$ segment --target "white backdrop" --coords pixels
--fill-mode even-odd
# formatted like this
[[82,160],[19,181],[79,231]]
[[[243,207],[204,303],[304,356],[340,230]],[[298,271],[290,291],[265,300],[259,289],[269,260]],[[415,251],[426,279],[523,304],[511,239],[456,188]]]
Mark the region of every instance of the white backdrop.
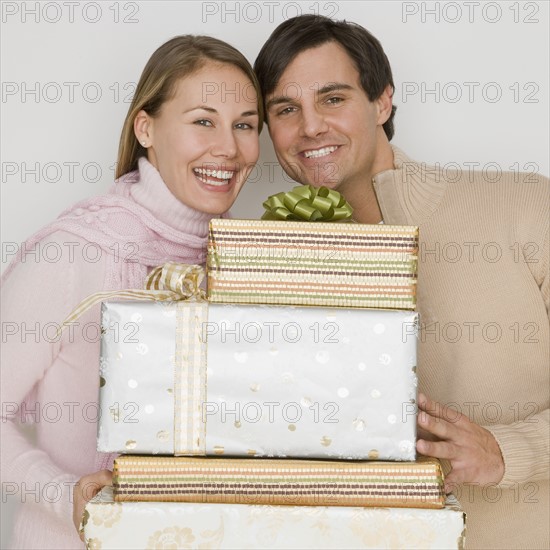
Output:
[[[15,246],[78,199],[105,191],[112,181],[120,129],[129,104],[129,98],[147,59],[158,46],[175,35],[189,33],[214,35],[238,47],[252,63],[261,45],[280,22],[299,13],[318,13],[359,22],[379,37],[391,62],[396,86],[396,135],[393,141],[415,159],[433,163],[457,163],[464,168],[538,171],[549,174],[549,124],[548,91],[549,74],[548,2],[429,2],[373,1],[237,2],[131,1],[59,2],[2,2],[1,202],[2,262],[4,268]],[[276,158],[264,129],[260,162],[232,211],[237,217],[259,217],[263,198],[292,185],[279,168],[273,166]]]

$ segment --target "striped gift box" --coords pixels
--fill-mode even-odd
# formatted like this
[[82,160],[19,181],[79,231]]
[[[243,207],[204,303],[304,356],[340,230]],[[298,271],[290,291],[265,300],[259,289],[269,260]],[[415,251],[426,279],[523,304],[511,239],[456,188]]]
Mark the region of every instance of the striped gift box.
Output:
[[421,456],[416,462],[359,462],[276,459],[250,459],[120,456],[115,460],[113,482],[115,501],[144,501],[321,506],[369,506],[427,508],[444,508],[443,474],[438,460]]
[[213,219],[210,224],[208,251],[208,297],[211,302],[292,305],[415,309],[418,241],[418,228],[413,226],[372,225],[348,223],[325,223],[224,219]]

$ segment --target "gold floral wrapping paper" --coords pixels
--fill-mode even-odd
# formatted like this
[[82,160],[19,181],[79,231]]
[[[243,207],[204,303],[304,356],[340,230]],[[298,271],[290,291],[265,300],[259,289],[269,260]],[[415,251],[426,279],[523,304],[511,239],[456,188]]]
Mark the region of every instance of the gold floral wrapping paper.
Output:
[[465,515],[454,498],[448,498],[445,508],[436,510],[405,508],[375,508],[320,506],[280,506],[233,504],[208,504],[153,502],[130,502],[118,503],[113,501],[112,488],[108,487],[102,490],[86,507],[84,530],[87,550],[158,549],[185,549],[189,548],[212,549],[389,549],[428,550],[463,549],[465,537]]
[[213,219],[210,225],[207,266],[208,270],[208,298],[210,302],[229,303],[283,304],[290,305],[415,309],[416,301],[417,258],[418,248],[418,228],[414,226],[379,225],[226,219]]
[[416,375],[418,314],[412,311],[213,304],[202,302],[103,302],[100,365],[101,376],[98,451],[153,455],[325,458],[410,461],[415,459],[417,379]]
[[444,504],[443,475],[439,461],[433,458],[421,457],[415,462],[382,462],[273,459],[245,459],[128,456],[115,458],[113,484],[115,501],[148,501],[328,506],[376,506],[430,508],[442,508]]

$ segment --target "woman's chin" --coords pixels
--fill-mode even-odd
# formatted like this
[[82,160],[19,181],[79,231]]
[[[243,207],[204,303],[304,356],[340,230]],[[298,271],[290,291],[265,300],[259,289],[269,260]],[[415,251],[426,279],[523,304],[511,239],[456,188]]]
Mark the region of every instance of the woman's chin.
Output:
[[200,200],[194,200],[192,204],[184,203],[198,211],[216,216],[218,216],[230,210],[235,201],[235,197],[227,195],[223,195],[218,192],[216,193],[201,193],[201,197]]

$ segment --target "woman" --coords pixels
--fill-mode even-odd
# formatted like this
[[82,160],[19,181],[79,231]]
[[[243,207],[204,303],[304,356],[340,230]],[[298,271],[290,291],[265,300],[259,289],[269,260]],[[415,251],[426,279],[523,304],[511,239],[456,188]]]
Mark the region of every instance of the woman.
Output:
[[[168,260],[189,263],[204,263],[209,219],[224,214],[232,205],[258,157],[263,114],[258,84],[249,63],[236,49],[217,39],[201,36],[179,36],[162,45],[147,62],[122,129],[117,166],[118,179],[110,193],[76,204],[26,242],[23,251],[49,247],[62,250],[61,260],[55,263],[30,261],[23,252],[3,275],[2,320],[14,327],[38,327],[37,338],[12,335],[3,342],[2,375],[2,429],[2,482],[18,489],[23,504],[17,513],[12,548],[83,548],[70,517],[78,526],[85,504],[101,486],[110,483],[110,470],[114,456],[96,452],[99,339],[97,306],[82,316],[75,326],[56,337],[55,328],[84,297],[97,291],[142,287],[148,271]],[[18,424],[35,423],[36,445],[29,444]]]

